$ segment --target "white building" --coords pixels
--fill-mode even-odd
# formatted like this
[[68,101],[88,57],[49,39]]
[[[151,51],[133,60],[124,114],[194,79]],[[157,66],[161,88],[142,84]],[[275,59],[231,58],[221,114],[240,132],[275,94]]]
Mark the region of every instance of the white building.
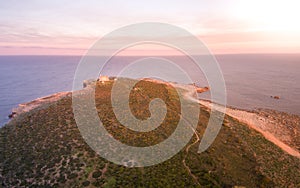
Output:
[[103,83],[107,81],[109,81],[109,77],[107,76],[101,76],[101,74],[98,80],[99,81],[101,81]]

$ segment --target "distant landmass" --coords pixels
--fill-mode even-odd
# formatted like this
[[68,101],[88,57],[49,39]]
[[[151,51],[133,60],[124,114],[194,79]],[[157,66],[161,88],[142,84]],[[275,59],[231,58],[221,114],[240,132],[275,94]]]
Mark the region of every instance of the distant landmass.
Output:
[[[220,132],[210,148],[204,152],[198,153],[198,145],[205,129],[210,115],[210,101],[200,101],[201,111],[197,128],[193,137],[187,145],[180,152],[170,159],[160,164],[148,167],[128,168],[135,166],[129,161],[125,161],[125,166],[117,165],[106,160],[97,155],[84,141],[76,125],[72,109],[72,92],[56,94],[21,105],[10,122],[0,129],[0,182],[3,187],[117,187],[239,187],[300,187],[300,181],[299,136],[299,117],[273,111],[260,110],[256,111],[242,111],[237,109],[229,108]],[[158,97],[164,100],[169,110],[162,125],[149,133],[137,133],[124,127],[117,121],[112,109],[110,100],[112,87],[114,80],[108,80],[104,82],[99,81],[94,83],[96,88],[95,99],[98,114],[106,129],[117,139],[127,144],[141,147],[155,144],[164,140],[174,131],[180,117],[180,105],[178,97],[174,92],[174,88],[169,84],[144,79],[136,84],[135,88],[142,88],[131,91],[130,105],[132,113],[139,119],[144,119],[150,116],[148,108],[149,103],[153,98]],[[270,127],[271,124],[276,126],[276,131]],[[81,91],[83,98],[86,88]],[[186,88],[194,87],[190,85]]]

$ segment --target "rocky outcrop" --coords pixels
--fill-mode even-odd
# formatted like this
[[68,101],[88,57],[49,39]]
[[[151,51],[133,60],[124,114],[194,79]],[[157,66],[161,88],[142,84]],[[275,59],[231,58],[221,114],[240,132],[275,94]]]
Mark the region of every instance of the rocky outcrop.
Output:
[[205,92],[209,90],[209,87],[202,87],[204,88],[200,87],[196,87],[196,89],[197,93],[201,93]]
[[23,113],[28,112],[37,108],[41,108],[46,107],[54,102],[55,102],[67,96],[71,96],[71,92],[62,92],[36,99],[30,102],[26,103],[19,104],[17,108],[13,108],[12,111],[12,113],[7,117],[12,118],[13,118]]
[[271,96],[271,98],[276,99],[280,99],[280,97],[278,96]]

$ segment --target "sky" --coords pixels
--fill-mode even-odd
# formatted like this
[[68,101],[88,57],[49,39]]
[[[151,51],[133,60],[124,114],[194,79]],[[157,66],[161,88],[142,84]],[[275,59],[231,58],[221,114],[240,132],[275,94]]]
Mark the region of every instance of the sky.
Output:
[[[171,24],[183,28],[204,42],[211,52],[217,54],[256,53],[300,53],[300,10],[300,1],[294,0],[210,0],[153,0],[149,1],[135,0],[128,1],[120,0],[101,1],[85,0],[47,0],[43,1],[35,0],[26,0],[22,1],[12,0],[8,1],[0,0],[0,55],[84,55],[95,42],[115,30],[126,25],[147,22],[158,22]],[[164,47],[149,45],[141,45],[127,50],[127,54],[133,55],[147,53],[172,54],[174,50]],[[116,38],[114,42],[121,40]]]

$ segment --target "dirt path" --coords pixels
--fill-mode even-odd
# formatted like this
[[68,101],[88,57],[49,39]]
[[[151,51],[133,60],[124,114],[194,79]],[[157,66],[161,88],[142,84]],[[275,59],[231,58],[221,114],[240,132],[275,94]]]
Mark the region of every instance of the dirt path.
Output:
[[[199,182],[197,177],[193,174],[190,168],[186,163],[186,159],[188,155],[190,148],[194,145],[200,141],[200,138],[196,131],[184,117],[183,119],[186,123],[192,130],[196,136],[196,140],[192,143],[187,146],[185,150],[186,154],[184,157],[182,161],[183,166],[185,167],[188,173],[193,179],[197,185],[201,186]],[[191,99],[191,98],[189,97],[195,93],[193,89],[192,91],[190,88],[194,88],[194,86],[188,86],[188,88],[190,89],[185,89],[187,88],[176,84],[176,87],[178,87],[185,90],[184,97]],[[150,80],[146,80],[149,81],[162,84],[166,84],[166,82],[163,82],[149,79]],[[172,111],[176,113],[178,113],[177,112],[170,109]],[[148,97],[143,95],[144,98]],[[194,102],[198,102],[198,99],[197,101]]]
[[197,133],[195,129],[184,119],[184,120],[189,126],[193,131],[196,136],[196,140],[185,148],[187,149],[185,150],[186,154],[183,159],[182,162],[184,167],[185,167],[189,174],[194,180],[197,184],[197,185],[201,186],[199,182],[197,177],[192,173],[190,168],[186,163],[186,159],[188,155],[190,148],[194,145],[200,141],[200,138]]

